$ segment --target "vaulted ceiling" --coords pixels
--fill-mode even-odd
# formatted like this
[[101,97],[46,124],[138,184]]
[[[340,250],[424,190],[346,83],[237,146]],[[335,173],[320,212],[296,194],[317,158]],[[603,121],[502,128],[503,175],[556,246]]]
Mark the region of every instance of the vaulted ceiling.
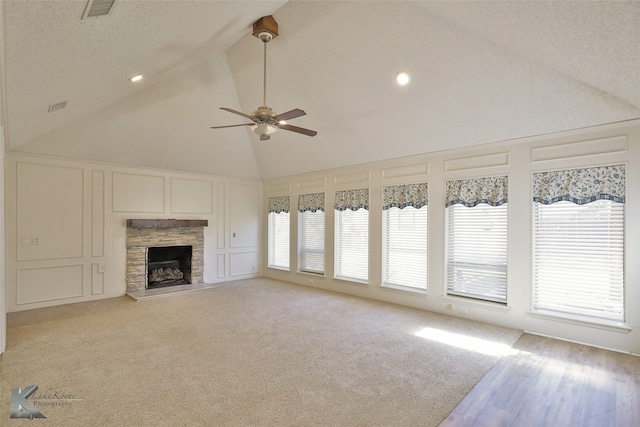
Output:
[[[591,2],[341,1],[117,1],[109,16],[81,19],[87,1],[3,1],[4,40],[3,105],[6,142],[9,150],[130,165],[265,179],[598,125],[640,118],[640,1]],[[281,130],[265,142],[246,127],[211,130],[210,126],[245,123],[245,118],[218,109],[222,106],[250,113],[263,103],[263,44],[251,34],[254,21],[271,14],[279,24],[279,36],[268,44],[267,104],[279,113],[299,107],[308,113],[290,123],[318,131],[315,138]],[[410,72],[411,82],[402,88],[393,79],[400,70]],[[49,114],[49,105],[67,101],[65,108]],[[146,77],[136,85],[127,79],[138,72]]]

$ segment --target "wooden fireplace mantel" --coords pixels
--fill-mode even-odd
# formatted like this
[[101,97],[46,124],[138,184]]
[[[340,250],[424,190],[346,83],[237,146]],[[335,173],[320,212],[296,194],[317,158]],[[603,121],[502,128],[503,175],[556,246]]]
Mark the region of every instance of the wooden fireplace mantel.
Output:
[[127,219],[127,228],[146,229],[164,229],[171,228],[194,227],[204,227],[208,226],[208,220],[188,220],[166,219]]

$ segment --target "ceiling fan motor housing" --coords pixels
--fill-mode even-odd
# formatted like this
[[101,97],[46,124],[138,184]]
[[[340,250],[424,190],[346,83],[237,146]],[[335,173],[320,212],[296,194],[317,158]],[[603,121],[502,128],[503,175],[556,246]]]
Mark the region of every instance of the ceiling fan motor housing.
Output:
[[274,118],[275,114],[270,107],[266,106],[261,106],[251,114],[255,123],[256,124],[251,126],[253,132],[259,135],[263,138],[271,134],[275,133],[278,129],[275,125],[279,122]]
[[276,113],[272,111],[271,107],[265,106],[260,106],[257,110],[251,113],[251,115],[256,123],[262,123],[275,124],[279,122],[272,117],[276,116]]

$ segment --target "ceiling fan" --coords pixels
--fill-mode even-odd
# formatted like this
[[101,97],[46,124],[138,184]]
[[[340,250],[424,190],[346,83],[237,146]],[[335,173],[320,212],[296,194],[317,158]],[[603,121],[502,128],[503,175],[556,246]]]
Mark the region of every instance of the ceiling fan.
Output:
[[267,50],[267,43],[278,36],[277,30],[278,26],[276,22],[272,16],[266,16],[261,18],[253,26],[253,35],[261,40],[264,46],[264,68],[263,105],[249,115],[226,107],[221,107],[221,109],[241,116],[251,120],[253,123],[247,123],[234,125],[218,126],[212,126],[211,129],[217,129],[233,127],[249,126],[253,131],[260,136],[261,141],[269,140],[271,135],[279,129],[291,131],[309,136],[313,136],[318,135],[316,131],[311,130],[291,125],[285,123],[285,121],[306,115],[305,111],[297,108],[288,112],[277,114],[266,104],[266,72]]

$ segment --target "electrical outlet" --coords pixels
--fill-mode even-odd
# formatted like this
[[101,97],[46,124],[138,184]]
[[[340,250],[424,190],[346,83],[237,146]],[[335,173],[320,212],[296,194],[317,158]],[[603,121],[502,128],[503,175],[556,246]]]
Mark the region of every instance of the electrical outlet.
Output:
[[33,245],[40,245],[40,241],[39,238],[35,237],[37,238],[30,238],[30,244]]
[[466,314],[464,315],[468,314],[468,312],[467,308],[458,308],[458,312],[461,314]]

